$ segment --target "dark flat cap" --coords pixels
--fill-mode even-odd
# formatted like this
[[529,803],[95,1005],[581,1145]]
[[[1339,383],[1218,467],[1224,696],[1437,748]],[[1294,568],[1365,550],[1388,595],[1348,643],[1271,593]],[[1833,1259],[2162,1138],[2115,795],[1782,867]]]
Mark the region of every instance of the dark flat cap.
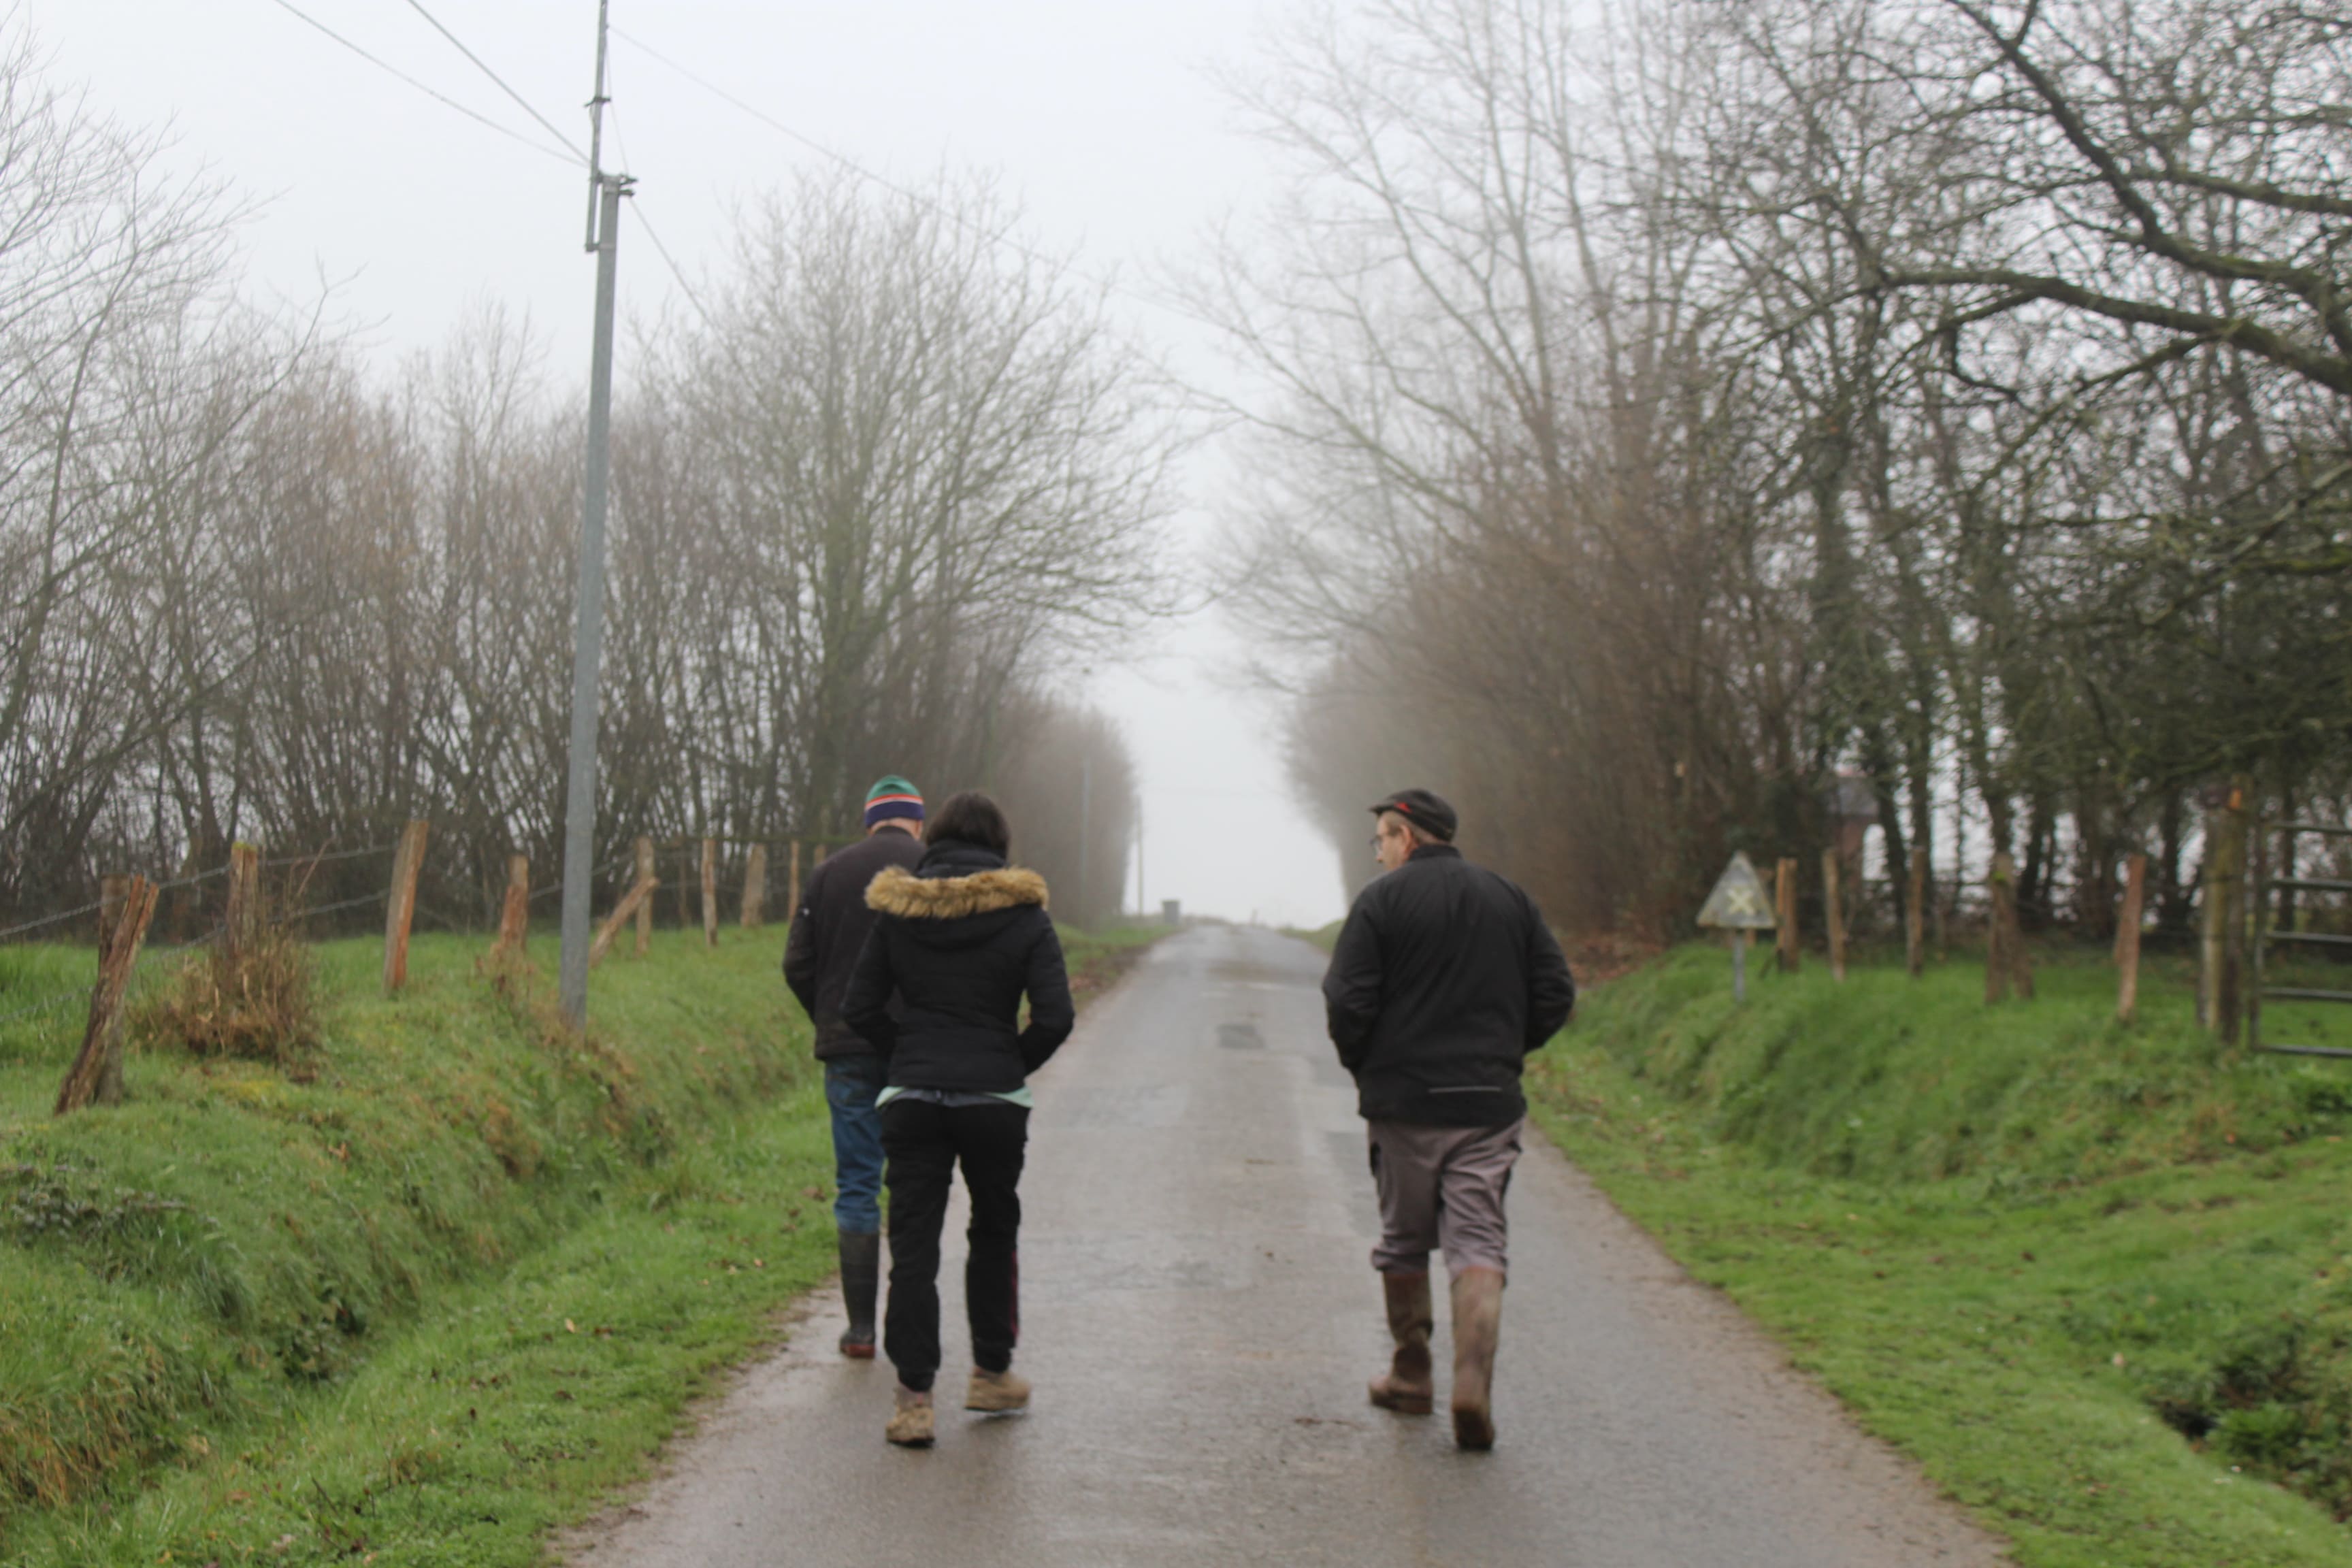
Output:
[[1451,842],[1456,830],[1458,820],[1455,811],[1446,801],[1426,789],[1412,788],[1395,792],[1369,808],[1375,815],[1395,811],[1438,840]]

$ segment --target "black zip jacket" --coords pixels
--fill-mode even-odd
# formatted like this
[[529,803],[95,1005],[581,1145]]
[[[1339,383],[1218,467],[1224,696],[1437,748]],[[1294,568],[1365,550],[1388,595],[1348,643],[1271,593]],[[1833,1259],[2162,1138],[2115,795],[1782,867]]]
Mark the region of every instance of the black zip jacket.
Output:
[[887,868],[912,868],[923,857],[921,839],[905,831],[887,829],[837,850],[814,866],[803,883],[799,906],[793,912],[782,964],[787,984],[814,1024],[814,1051],[819,1059],[871,1054],[871,1046],[842,1016],[843,1001],[861,950],[877,917],[866,901],[866,889],[876,875]]
[[[887,868],[866,888],[866,901],[879,916],[856,966],[842,1011],[848,1021],[885,1059],[891,1087],[1004,1093],[1019,1088],[1070,1035],[1076,1018],[1062,952],[1046,908],[1047,884],[1032,870],[1007,868],[1000,857],[971,844],[948,840],[931,845],[914,872]],[[1025,1029],[1018,1022],[1024,992],[1032,1016]]]
[[1323,985],[1330,1037],[1359,1087],[1360,1113],[1367,1119],[1445,1126],[1503,1126],[1526,1114],[1520,1079],[1526,1055],[1545,1044],[1565,1023],[1574,1005],[1574,987],[1565,957],[1532,900],[1512,881],[1467,861],[1450,845],[1423,845],[1402,867],[1372,880],[1359,895],[1340,932]]

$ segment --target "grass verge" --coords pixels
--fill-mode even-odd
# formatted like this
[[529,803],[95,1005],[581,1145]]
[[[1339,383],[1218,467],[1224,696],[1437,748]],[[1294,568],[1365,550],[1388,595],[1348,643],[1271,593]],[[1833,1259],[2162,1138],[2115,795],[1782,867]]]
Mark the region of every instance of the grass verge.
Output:
[[1735,1009],[1723,950],[1699,945],[1591,993],[1572,1026],[1530,1069],[1531,1100],[1547,1132],[1701,1279],[1724,1289],[1874,1430],[1913,1454],[1933,1479],[2008,1538],[2029,1568],[2341,1564],[2352,1556],[2352,1215],[2342,1199],[2351,1171],[2352,1068],[2219,1058],[2193,1026],[2185,971],[2165,964],[2146,977],[2141,1023],[2114,1025],[2112,972],[2086,957],[2044,965],[2038,1002],[1984,1006],[1979,969],[1956,963],[1912,982],[1896,966],[1859,964],[1841,987],[1820,968],[1762,980]]
[[[70,1050],[69,1025],[0,1047],[0,1552],[11,1564],[362,1562],[512,1565],[538,1561],[548,1530],[585,1515],[611,1488],[638,1473],[709,1376],[773,1335],[776,1310],[831,1269],[830,1148],[804,1027],[773,972],[781,933],[729,933],[709,952],[695,933],[663,933],[645,963],[617,958],[598,973],[592,1046],[573,1048],[545,1026],[542,987],[514,1002],[472,971],[478,941],[420,940],[402,998],[374,997],[373,943],[331,944],[319,952],[328,1026],[302,1084],[261,1067],[151,1053],[133,1058],[131,1105],[51,1124],[46,1101]],[[1093,987],[1149,933],[1065,934],[1082,984]],[[29,955],[18,965],[71,968],[69,958]]]

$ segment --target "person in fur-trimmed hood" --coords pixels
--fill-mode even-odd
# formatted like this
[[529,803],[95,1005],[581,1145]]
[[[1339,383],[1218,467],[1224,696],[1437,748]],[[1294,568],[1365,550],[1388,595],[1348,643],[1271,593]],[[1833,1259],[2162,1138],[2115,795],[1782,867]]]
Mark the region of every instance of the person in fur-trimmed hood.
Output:
[[[901,1446],[928,1447],[936,1436],[931,1392],[941,1356],[937,1286],[941,1231],[954,1170],[961,1161],[971,1206],[965,1290],[974,1360],[965,1408],[995,1414],[1025,1409],[1032,1388],[1010,1370],[1017,1332],[1018,1180],[1023,1167],[1031,1097],[1025,1081],[1066,1039],[1076,1019],[1062,951],[1046,908],[1048,887],[1035,872],[1007,866],[1010,832],[1002,810],[984,794],[966,791],[949,799],[927,825],[925,855],[912,872],[890,867],[874,878],[865,895],[878,919],[859,956],[842,1014],[884,1060],[886,1087],[879,1095],[891,1262],[883,1347],[899,1377],[886,1436]],[[1031,1013],[1026,1027],[1019,1020],[1024,994]]]

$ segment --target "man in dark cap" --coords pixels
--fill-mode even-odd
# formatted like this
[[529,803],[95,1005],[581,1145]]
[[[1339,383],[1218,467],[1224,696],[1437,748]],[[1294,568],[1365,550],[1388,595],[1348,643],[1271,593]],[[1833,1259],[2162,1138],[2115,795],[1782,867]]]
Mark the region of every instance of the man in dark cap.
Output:
[[923,858],[924,800],[911,783],[894,773],[877,781],[867,795],[863,814],[866,837],[822,859],[806,880],[791,924],[782,966],[788,984],[815,1025],[815,1053],[823,1062],[835,1155],[835,1216],[842,1283],[849,1323],[838,1344],[843,1355],[870,1360],[876,1353],[876,1305],[878,1289],[883,1153],[877,1098],[884,1084],[884,1067],[869,1043],[843,1018],[842,1005],[863,945],[877,917],[865,901],[868,884],[887,867],[911,868]]
[[1381,1277],[1394,1352],[1390,1371],[1370,1385],[1373,1404],[1404,1414],[1429,1414],[1434,1402],[1429,1252],[1442,1249],[1450,1272],[1454,1364],[1450,1406],[1458,1446],[1482,1451],[1493,1445],[1492,1377],[1507,1260],[1504,1199],[1525,1126],[1522,1063],[1567,1022],[1575,988],[1561,950],[1529,896],[1504,877],[1467,862],[1452,844],[1458,820],[1451,805],[1427,790],[1403,789],[1375,804],[1374,854],[1385,870],[1359,894],[1340,933],[1323,984],[1330,1036],[1358,1086],[1383,1231],[1370,1260]]

